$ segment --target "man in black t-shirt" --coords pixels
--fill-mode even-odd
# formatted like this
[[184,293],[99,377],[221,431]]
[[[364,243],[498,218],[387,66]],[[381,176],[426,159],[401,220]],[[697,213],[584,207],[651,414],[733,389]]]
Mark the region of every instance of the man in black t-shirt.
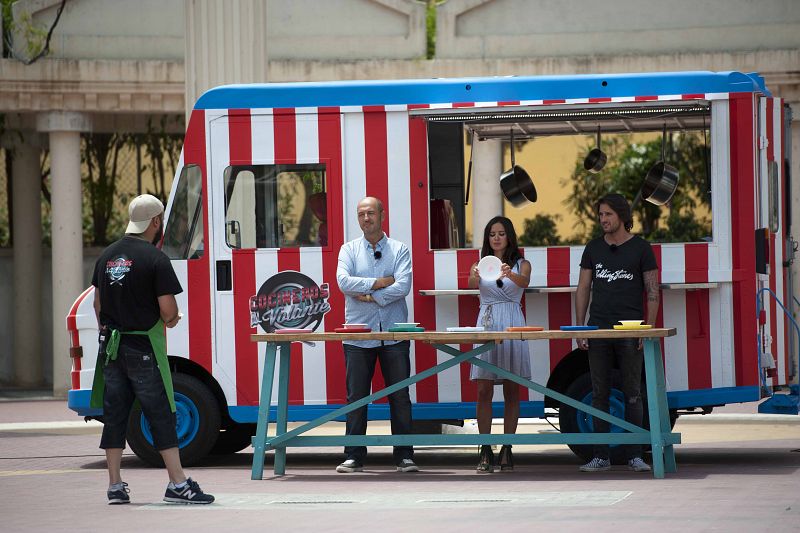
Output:
[[181,318],[175,297],[182,289],[169,260],[154,244],[161,241],[164,207],[156,197],[147,194],[136,197],[129,206],[129,223],[124,237],[107,248],[96,262],[92,282],[95,288],[94,305],[100,331],[100,344],[92,393],[92,406],[103,407],[103,430],[100,447],[105,450],[109,474],[108,500],[111,505],[129,503],[127,483],[122,482],[120,469],[129,415],[134,401],[138,400],[150,425],[155,447],[163,458],[170,480],[164,497],[165,501],[181,503],[212,503],[215,497],[204,493],[196,482],[185,476],[180,461],[176,427],[174,395],[166,352],[165,329],[175,327]]
[[[643,239],[630,233],[633,223],[630,205],[621,194],[608,194],[598,201],[595,208],[604,235],[591,241],[586,246],[580,262],[581,269],[576,296],[577,324],[584,325],[591,293],[591,305],[588,324],[604,329],[609,329],[620,320],[642,320],[651,325],[655,323],[659,305],[658,266],[650,244]],[[578,339],[578,347],[588,351],[593,393],[592,406],[608,413],[613,368],[616,361],[619,368],[625,400],[625,420],[641,427],[643,415],[641,395],[642,343],[640,339],[627,338],[623,339]],[[593,459],[581,467],[582,472],[610,470],[609,445],[595,445]],[[629,467],[635,471],[650,471],[650,467],[641,459],[642,451],[640,444],[626,447]],[[593,424],[595,433],[609,433],[609,423],[594,417]],[[643,313],[642,296],[645,291],[647,295],[647,316]]]

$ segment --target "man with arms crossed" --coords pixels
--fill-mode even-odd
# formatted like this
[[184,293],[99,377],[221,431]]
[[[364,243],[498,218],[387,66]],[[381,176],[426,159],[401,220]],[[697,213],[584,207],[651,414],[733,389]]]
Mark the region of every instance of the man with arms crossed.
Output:
[[[364,236],[344,244],[338,254],[337,281],[340,289],[345,296],[345,315],[347,323],[367,324],[373,331],[386,331],[395,324],[407,321],[408,311],[405,299],[411,288],[412,276],[410,252],[405,244],[387,237],[381,228],[385,215],[382,202],[376,198],[366,197],[357,204],[358,222]],[[343,341],[346,366],[347,398],[348,404],[369,395],[377,359],[387,387],[410,377],[409,341],[369,341]],[[389,395],[392,434],[411,434],[411,403],[407,387]],[[367,449],[363,446],[346,446],[345,461],[336,467],[337,472],[346,473],[362,471]],[[367,426],[367,405],[347,414],[346,435],[365,435]],[[415,472],[419,469],[413,461],[413,448],[409,446],[395,446],[393,456],[398,472]]]
[[[647,324],[655,324],[659,305],[658,266],[650,244],[643,239],[630,233],[633,223],[630,205],[621,194],[607,194],[596,203],[595,208],[604,235],[586,244],[580,265],[581,269],[576,297],[576,324],[584,324],[591,293],[591,306],[588,324],[604,329],[609,329],[620,320],[643,320],[642,298],[643,290],[647,295]],[[610,339],[578,339],[578,347],[588,351],[593,393],[592,406],[604,412],[609,412],[609,397],[615,359],[619,368],[625,400],[625,420],[641,427],[643,415],[641,384],[643,358],[641,338]],[[594,458],[579,469],[586,472],[610,470],[611,466],[608,444],[594,445]],[[630,445],[626,448],[629,468],[638,472],[651,471],[650,467],[642,459],[641,445]],[[595,433],[609,433],[609,422],[593,418]]]

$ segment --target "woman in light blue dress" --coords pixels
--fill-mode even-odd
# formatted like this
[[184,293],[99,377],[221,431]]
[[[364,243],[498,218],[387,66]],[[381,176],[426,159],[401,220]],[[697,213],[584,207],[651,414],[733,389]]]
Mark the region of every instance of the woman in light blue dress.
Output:
[[[491,219],[485,227],[481,258],[492,254],[502,261],[500,276],[495,280],[487,281],[479,277],[478,263],[472,265],[468,282],[469,288],[480,288],[480,308],[477,325],[493,331],[502,331],[511,326],[525,326],[525,319],[522,313],[521,300],[525,289],[529,284],[531,272],[531,263],[522,257],[517,244],[517,238],[512,222],[506,217],[498,216]],[[494,373],[474,365],[471,368],[470,379],[477,382],[477,419],[479,432],[483,434],[491,433],[493,392],[495,384],[503,384],[504,406],[504,433],[511,434],[516,432],[519,416],[519,384],[500,378]],[[531,369],[527,341],[513,340],[499,343],[491,350],[478,357],[483,360],[525,378],[531,378]],[[482,445],[480,451],[480,459],[477,472],[494,472],[494,459],[491,445]],[[499,464],[501,471],[513,471],[513,459],[510,445],[503,445],[499,455]]]

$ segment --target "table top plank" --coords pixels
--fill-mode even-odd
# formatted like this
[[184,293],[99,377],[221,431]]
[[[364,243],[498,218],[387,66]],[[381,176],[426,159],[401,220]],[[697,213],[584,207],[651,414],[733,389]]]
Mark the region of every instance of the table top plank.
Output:
[[531,332],[486,331],[482,332],[446,332],[436,331],[412,332],[336,333],[332,332],[310,333],[283,333],[251,334],[251,342],[275,342],[279,343],[305,341],[384,340],[413,340],[445,344],[460,344],[510,340],[532,340],[598,338],[662,338],[676,335],[676,328],[652,328],[640,330],[620,330],[606,329],[578,331],[547,330]]

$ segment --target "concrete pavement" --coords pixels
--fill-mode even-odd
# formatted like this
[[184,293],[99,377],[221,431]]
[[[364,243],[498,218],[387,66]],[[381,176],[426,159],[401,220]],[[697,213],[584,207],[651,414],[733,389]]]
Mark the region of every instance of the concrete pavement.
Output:
[[[364,474],[338,474],[332,469],[342,459],[339,449],[289,449],[286,477],[272,479],[268,455],[264,481],[250,481],[251,451],[211,459],[187,471],[219,500],[209,508],[177,507],[160,504],[167,478],[163,471],[148,468],[127,451],[123,460],[124,478],[131,486],[132,505],[108,507],[104,493],[107,482],[103,453],[98,448],[100,425],[82,423],[59,401],[0,401],[0,514],[3,531],[108,531],[109,527],[121,531],[181,529],[195,531],[267,529],[281,531],[459,531],[489,527],[512,531],[642,531],[746,531],[793,530],[800,521],[800,453],[790,451],[800,447],[800,417],[765,417],[743,412],[681,418],[676,427],[685,442],[677,447],[678,472],[660,480],[619,467],[605,473],[587,474],[578,471],[579,460],[564,446],[514,446],[517,469],[509,474],[480,475],[474,472],[478,452],[471,448],[424,448],[415,453],[423,472],[405,475],[393,471],[390,449],[372,448]],[[547,424],[524,424],[519,431],[553,431]],[[343,432],[343,424],[328,424],[327,433]],[[371,423],[371,432],[388,431],[387,425]]]

